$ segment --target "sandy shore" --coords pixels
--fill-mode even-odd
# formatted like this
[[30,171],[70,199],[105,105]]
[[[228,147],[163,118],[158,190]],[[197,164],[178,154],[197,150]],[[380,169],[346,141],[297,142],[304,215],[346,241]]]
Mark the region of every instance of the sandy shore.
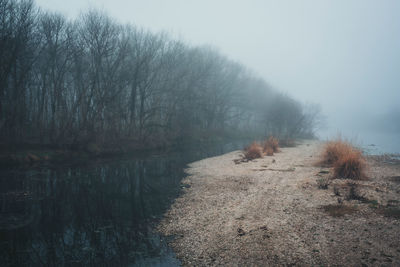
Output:
[[384,163],[381,158],[368,158],[369,167],[368,171],[369,181],[356,181],[331,179],[331,170],[314,166],[321,148],[321,143],[314,141],[307,141],[294,148],[283,148],[281,152],[271,156],[245,163],[235,164],[234,160],[240,158],[242,152],[238,151],[192,163],[187,171],[188,176],[183,182],[190,185],[175,202],[157,229],[165,235],[174,237],[170,244],[184,265],[266,266],[275,265],[325,265],[366,266],[377,265],[400,266],[400,165]]

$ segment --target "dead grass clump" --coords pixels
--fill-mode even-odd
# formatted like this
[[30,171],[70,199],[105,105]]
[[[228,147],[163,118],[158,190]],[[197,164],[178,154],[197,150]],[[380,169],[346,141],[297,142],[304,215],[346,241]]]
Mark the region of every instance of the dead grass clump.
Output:
[[272,136],[271,136],[264,142],[263,149],[264,153],[268,152],[267,151],[267,150],[272,149],[273,153],[275,153],[279,152],[279,140],[276,138]]
[[366,162],[360,150],[354,147],[350,143],[340,140],[335,141],[331,141],[326,144],[324,150],[322,154],[322,158],[318,164],[324,166],[329,166],[333,167],[334,172],[334,176],[338,178],[344,178],[355,179],[357,180],[366,178],[365,171],[366,166]]
[[353,146],[350,144],[346,142],[339,140],[335,141],[331,141],[326,144],[323,151],[322,158],[319,164],[325,166],[332,166],[344,155],[348,154],[354,150]]
[[268,146],[266,147],[264,147],[264,151],[265,155],[269,156],[273,156],[274,154],[273,148],[272,148]]
[[263,156],[263,150],[261,146],[261,145],[256,142],[253,142],[251,145],[245,148],[244,155],[247,160],[252,160],[258,158],[262,158]]
[[366,178],[365,172],[366,164],[364,159],[360,151],[353,150],[348,153],[341,156],[334,164],[334,176],[340,178],[347,178],[351,179],[360,180]]

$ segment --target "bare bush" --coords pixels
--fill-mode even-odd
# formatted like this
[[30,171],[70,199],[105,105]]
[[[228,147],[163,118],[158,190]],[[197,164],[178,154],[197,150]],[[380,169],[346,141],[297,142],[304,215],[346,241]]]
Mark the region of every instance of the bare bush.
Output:
[[261,146],[261,145],[256,142],[253,142],[249,147],[245,148],[244,155],[247,160],[252,160],[258,158],[262,158],[263,156],[263,150]]

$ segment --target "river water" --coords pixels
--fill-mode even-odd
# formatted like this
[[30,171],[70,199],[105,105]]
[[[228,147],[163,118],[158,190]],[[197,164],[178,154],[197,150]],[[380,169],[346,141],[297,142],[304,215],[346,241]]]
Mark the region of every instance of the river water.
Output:
[[325,131],[321,131],[319,136],[321,140],[334,140],[340,137],[341,138],[350,142],[354,145],[360,148],[367,154],[377,155],[382,154],[400,154],[400,133],[388,132],[365,131],[349,130],[337,132],[327,130]]
[[138,157],[134,156],[94,162],[85,166],[73,166],[58,168],[45,168],[26,170],[14,169],[0,170],[0,266],[179,266],[179,262],[165,240],[153,230],[156,224],[180,192],[182,187],[181,181],[184,176],[184,169],[189,162],[243,148],[245,141],[216,145],[186,148],[172,153]]

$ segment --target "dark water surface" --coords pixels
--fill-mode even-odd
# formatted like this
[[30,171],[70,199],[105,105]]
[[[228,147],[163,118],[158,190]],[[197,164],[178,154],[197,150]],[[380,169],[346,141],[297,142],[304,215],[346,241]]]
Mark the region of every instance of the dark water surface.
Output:
[[128,157],[91,163],[87,166],[55,168],[44,168],[33,170],[20,170],[16,169],[0,170],[0,266],[176,266],[180,264],[163,238],[154,231],[155,225],[179,193],[182,187],[181,182],[186,164],[197,160],[242,148],[245,142],[234,142],[227,144],[187,148],[176,152],[158,155],[137,157]]

